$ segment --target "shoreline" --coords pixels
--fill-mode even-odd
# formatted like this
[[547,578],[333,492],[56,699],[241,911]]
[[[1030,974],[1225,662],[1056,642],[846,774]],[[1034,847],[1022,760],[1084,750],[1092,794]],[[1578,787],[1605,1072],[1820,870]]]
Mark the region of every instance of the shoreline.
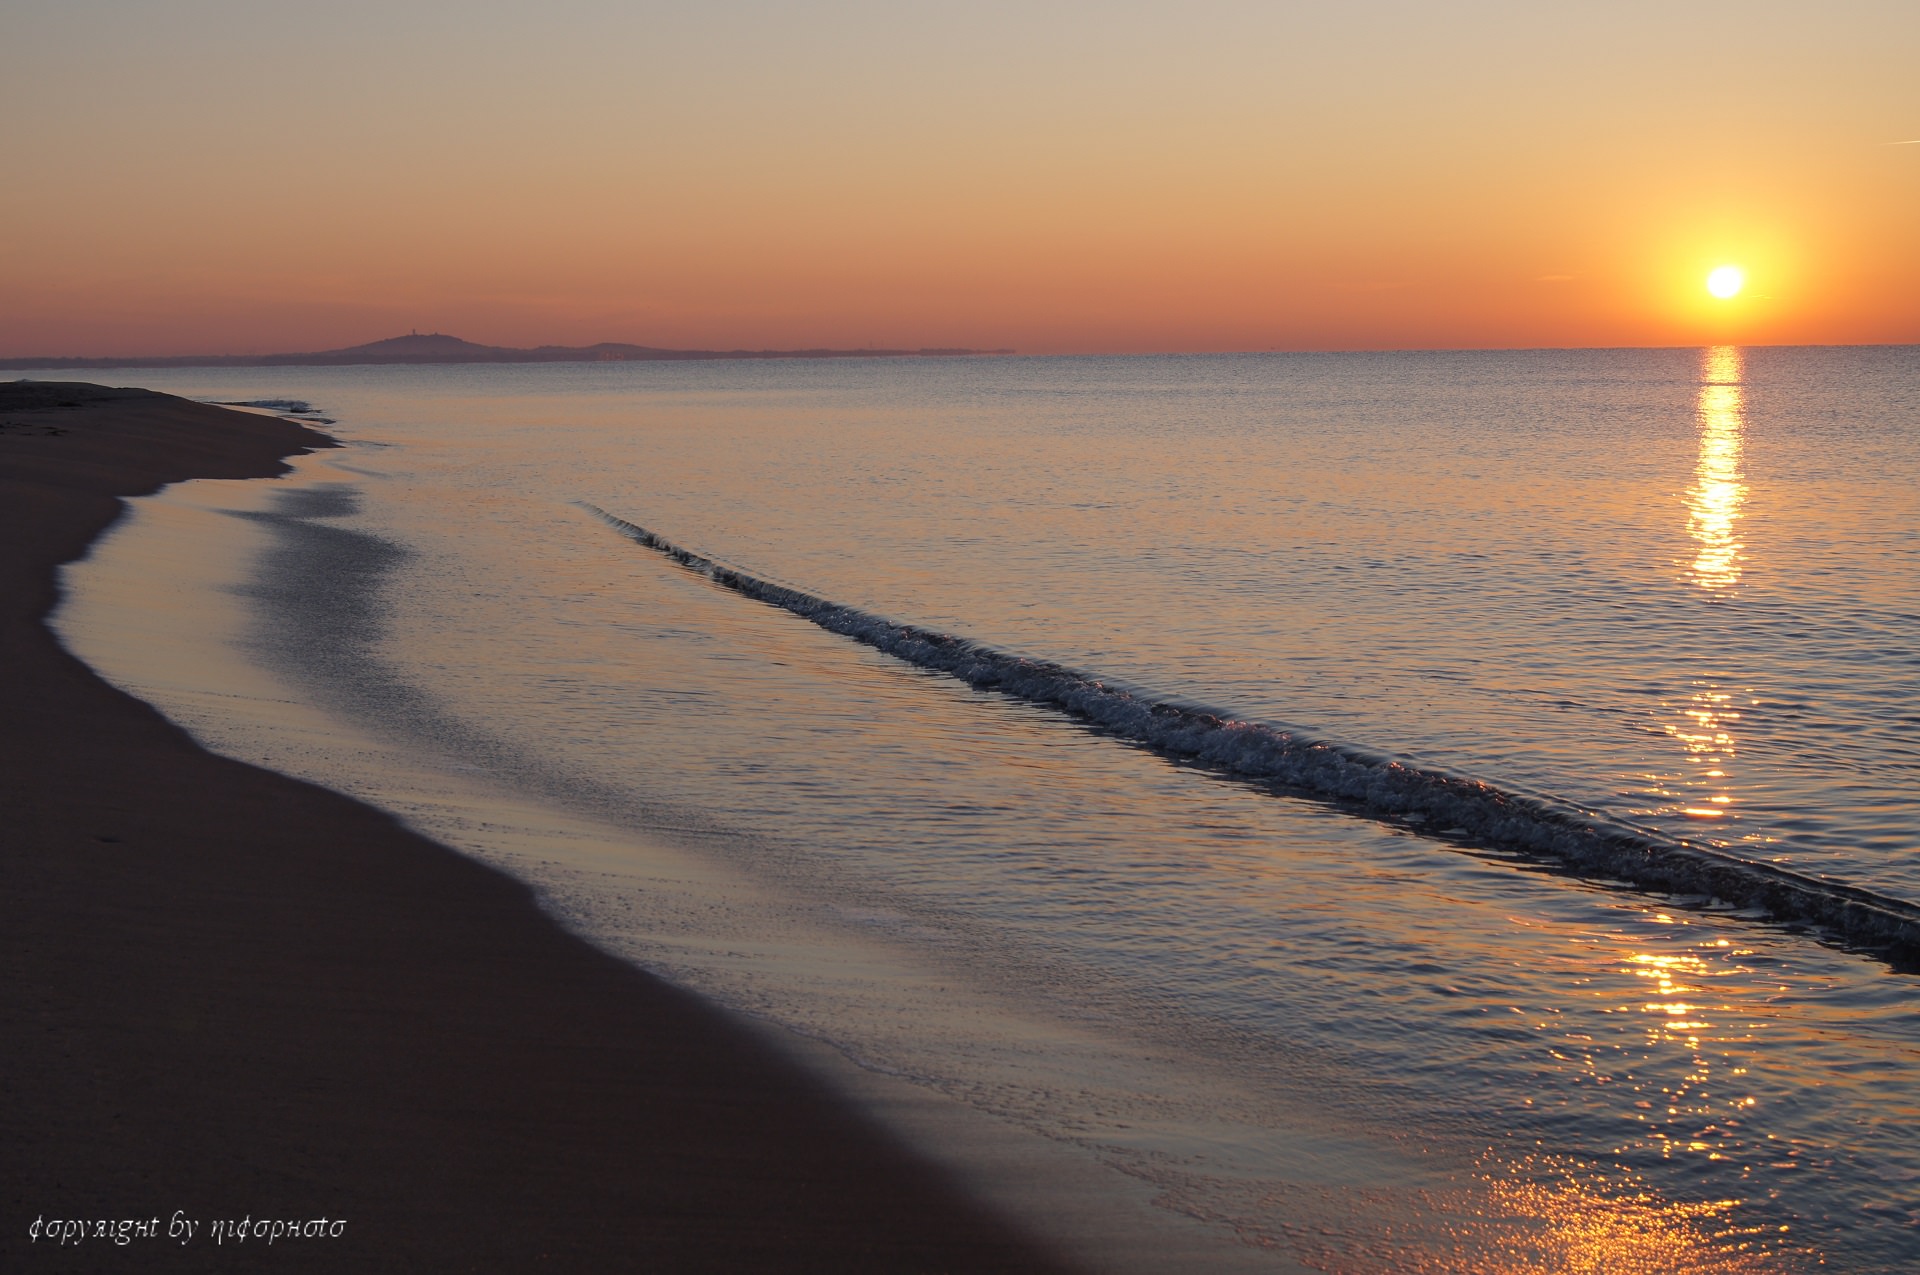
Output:
[[272,1260],[304,1268],[768,1270],[1054,1270],[1066,1267],[753,1033],[718,1010],[572,937],[540,911],[529,889],[337,793],[208,753],[146,705],[111,688],[61,648],[44,621],[57,600],[56,566],[84,555],[130,497],[188,477],[272,477],[288,455],[333,444],[299,425],[154,394],[41,382],[0,388],[0,523],[15,551],[4,556],[0,760],[7,955],[3,1190],[6,1251],[17,1269],[122,1268],[129,1259],[109,1237],[60,1248],[28,1236],[35,1218],[200,1220],[197,1239],[132,1238],[143,1259],[207,1264],[210,1250],[248,1261],[246,1247],[210,1246],[206,1223],[250,1218],[346,1220],[340,1235],[277,1241]]

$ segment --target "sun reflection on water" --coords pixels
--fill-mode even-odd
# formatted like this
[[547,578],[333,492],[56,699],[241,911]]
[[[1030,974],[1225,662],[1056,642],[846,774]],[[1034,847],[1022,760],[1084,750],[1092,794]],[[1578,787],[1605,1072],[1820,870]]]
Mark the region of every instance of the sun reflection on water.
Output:
[[[1697,1273],[1707,1275],[1808,1272],[1828,1265],[1821,1220],[1792,1207],[1790,1181],[1845,1151],[1793,1127],[1794,1097],[1838,1080],[1831,1070],[1797,1067],[1770,1046],[1805,1029],[1794,1004],[1820,988],[1791,975],[1767,955],[1679,910],[1623,908],[1631,923],[1546,947],[1554,974],[1540,984],[1561,991],[1532,1003],[1516,988],[1511,1012],[1488,1028],[1503,1038],[1528,1035],[1540,1082],[1509,1107],[1507,1139],[1487,1146],[1471,1169],[1422,1201],[1413,1217],[1394,1217],[1390,1242],[1346,1246],[1293,1234],[1311,1266],[1345,1275],[1378,1275],[1379,1271],[1545,1275],[1549,1272]],[[1874,1070],[1867,1060],[1848,1060],[1846,1067]]]
[[1691,769],[1682,781],[1687,791],[1677,795],[1679,812],[1696,819],[1719,820],[1728,817],[1733,799],[1727,783],[1728,769],[1737,755],[1737,742],[1731,727],[1742,718],[1732,694],[1713,683],[1700,684],[1685,705],[1678,708],[1679,719],[1666,725],[1667,733],[1681,744]]
[[[1635,927],[1578,943],[1581,987],[1620,1029],[1596,1033],[1591,1020],[1541,1013],[1537,1031],[1547,1065],[1588,1095],[1589,1106],[1612,1113],[1612,1130],[1595,1127],[1581,1157],[1547,1155],[1553,1141],[1493,1150],[1477,1169],[1485,1190],[1474,1203],[1474,1218],[1452,1238],[1466,1259],[1456,1268],[1515,1274],[1551,1271],[1718,1272],[1800,1271],[1822,1266],[1821,1252],[1778,1209],[1779,1176],[1824,1151],[1788,1135],[1773,1116],[1775,1100],[1811,1080],[1774,1071],[1766,1078],[1753,1074],[1762,1034],[1792,1028],[1780,1018],[1780,977],[1734,939],[1702,931],[1686,913],[1647,909]],[[1473,1253],[1469,1232],[1500,1236],[1496,1258]]]
[[1526,1223],[1516,1228],[1514,1240],[1499,1256],[1473,1267],[1500,1275],[1545,1275],[1549,1272],[1601,1275],[1747,1275],[1793,1269],[1805,1257],[1780,1244],[1781,1237],[1735,1221],[1738,1199],[1686,1203],[1667,1200],[1625,1178],[1591,1173],[1537,1159],[1526,1166],[1527,1177],[1490,1179],[1488,1209],[1496,1216]]
[[1296,1250],[1309,1266],[1338,1275],[1463,1275],[1790,1275],[1824,1266],[1821,1254],[1785,1225],[1758,1223],[1744,1216],[1740,1198],[1715,1198],[1687,1201],[1669,1199],[1626,1169],[1603,1169],[1566,1157],[1534,1154],[1507,1161],[1489,1154],[1457,1194],[1443,1191],[1426,1198],[1434,1226],[1419,1218],[1400,1218],[1397,1241],[1343,1247],[1296,1234]]
[[1744,353],[1739,347],[1714,347],[1704,351],[1696,409],[1699,431],[1699,452],[1693,486],[1687,491],[1688,531],[1697,546],[1688,574],[1693,584],[1712,593],[1733,589],[1740,582],[1744,547],[1737,535],[1737,525],[1747,494],[1740,468],[1745,418],[1743,383]]
[[[1702,352],[1696,407],[1698,451],[1693,484],[1685,494],[1688,533],[1695,545],[1692,560],[1683,564],[1685,581],[1716,599],[1730,596],[1740,583],[1746,557],[1737,527],[1750,490],[1742,480],[1741,463],[1745,424],[1744,351],[1736,346],[1712,347]],[[1676,715],[1664,728],[1681,745],[1688,765],[1678,792],[1662,791],[1672,802],[1669,811],[1697,821],[1718,822],[1733,819],[1733,797],[1728,772],[1738,749],[1733,727],[1742,718],[1734,694],[1717,683],[1703,680],[1684,704],[1667,706]]]

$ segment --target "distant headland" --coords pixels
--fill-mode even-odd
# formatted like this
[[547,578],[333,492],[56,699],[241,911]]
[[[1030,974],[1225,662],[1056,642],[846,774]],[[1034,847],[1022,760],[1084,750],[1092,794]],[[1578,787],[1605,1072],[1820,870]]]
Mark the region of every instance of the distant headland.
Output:
[[0,369],[315,366],[357,365],[665,361],[749,359],[826,359],[831,358],[1008,355],[1016,352],[1009,349],[982,350],[953,348],[899,349],[684,350],[608,342],[581,347],[547,345],[527,349],[483,345],[440,333],[415,333],[330,351],[252,355],[209,355],[150,357],[45,357],[0,359]]

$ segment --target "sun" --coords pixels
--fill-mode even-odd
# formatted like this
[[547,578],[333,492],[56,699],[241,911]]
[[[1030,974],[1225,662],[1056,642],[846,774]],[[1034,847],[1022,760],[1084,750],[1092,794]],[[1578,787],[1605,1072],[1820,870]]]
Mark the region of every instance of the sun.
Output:
[[1711,271],[1706,280],[1706,289],[1714,296],[1721,299],[1730,299],[1741,291],[1746,281],[1745,273],[1740,267],[1733,265],[1723,265]]

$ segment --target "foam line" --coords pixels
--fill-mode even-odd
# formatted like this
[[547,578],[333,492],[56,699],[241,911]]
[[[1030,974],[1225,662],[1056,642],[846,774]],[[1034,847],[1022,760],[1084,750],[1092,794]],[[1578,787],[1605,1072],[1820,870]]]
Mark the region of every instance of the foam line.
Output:
[[1573,806],[1505,792],[1484,782],[1409,765],[1381,755],[1211,709],[1159,699],[1056,663],[1016,656],[966,639],[894,621],[761,579],[692,552],[624,519],[583,501],[582,507],[623,535],[735,593],[776,606],[914,665],[948,674],[975,686],[1064,711],[1106,732],[1221,772],[1286,787],[1389,822],[1417,824],[1492,849],[1521,853],[1587,877],[1621,881],[1651,891],[1704,896],[1781,921],[1821,927],[1848,944],[1883,953],[1903,966],[1920,962],[1920,907],[1897,899],[1614,823]]

